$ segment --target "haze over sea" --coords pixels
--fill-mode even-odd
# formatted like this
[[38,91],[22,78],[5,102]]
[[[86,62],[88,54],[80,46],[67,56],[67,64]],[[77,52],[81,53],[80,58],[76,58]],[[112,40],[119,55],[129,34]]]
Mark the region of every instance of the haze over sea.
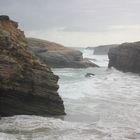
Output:
[[[59,84],[60,86],[59,92],[62,97],[63,98],[67,115],[59,118],[48,117],[30,116],[21,116],[5,117],[0,120],[0,140],[139,140],[140,138],[140,79],[139,75],[130,73],[125,73],[112,69],[107,69],[108,60],[107,56],[96,55],[92,55],[92,50],[86,50],[82,49],[84,57],[90,57],[96,63],[102,67],[98,68],[76,69],[65,68],[61,69],[53,69],[54,73],[60,76]],[[85,77],[85,73],[93,73],[96,75],[93,77]]]

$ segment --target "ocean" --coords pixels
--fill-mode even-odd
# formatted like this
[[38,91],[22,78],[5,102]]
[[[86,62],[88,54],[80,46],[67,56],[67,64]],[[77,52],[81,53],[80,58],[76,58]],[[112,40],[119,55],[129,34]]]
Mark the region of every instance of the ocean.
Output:
[[[54,69],[52,71],[60,77],[59,82],[60,87],[58,92],[63,99],[67,115],[58,117],[44,117],[23,115],[19,116],[7,117],[3,117],[0,121],[0,140],[140,140],[140,76],[137,74],[129,73],[125,73],[118,71],[114,68],[110,69],[107,68],[108,63],[108,59],[107,55],[94,55],[92,50],[83,49],[82,51],[85,58],[90,58],[91,61],[99,65],[99,68],[75,69],[70,68]],[[89,77],[85,77],[86,73],[92,73],[96,75]]]

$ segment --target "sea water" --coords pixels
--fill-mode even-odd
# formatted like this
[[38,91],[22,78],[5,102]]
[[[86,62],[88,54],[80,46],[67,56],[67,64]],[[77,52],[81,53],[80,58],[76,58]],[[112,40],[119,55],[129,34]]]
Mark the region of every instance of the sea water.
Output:
[[[61,69],[53,69],[54,73],[60,76],[59,85],[60,85],[59,92],[64,101],[65,108],[67,115],[59,118],[47,117],[29,116],[23,115],[21,116],[5,117],[0,120],[0,140],[140,140],[140,76],[136,74],[119,72],[115,69],[107,69],[108,60],[107,56],[100,56],[92,55],[91,51],[83,50],[85,58],[90,57],[92,61],[101,66],[100,68],[74,69],[69,68]],[[85,77],[85,73],[92,73],[96,75],[92,77]]]

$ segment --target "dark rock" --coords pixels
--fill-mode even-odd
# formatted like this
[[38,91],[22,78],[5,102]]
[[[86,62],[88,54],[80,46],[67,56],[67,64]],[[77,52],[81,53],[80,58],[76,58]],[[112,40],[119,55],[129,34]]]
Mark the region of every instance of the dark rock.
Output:
[[63,102],[61,98],[58,94],[57,91],[59,87],[57,84],[58,80],[58,76],[54,75],[50,68],[43,64],[38,61],[34,60],[31,52],[28,47],[27,42],[24,35],[22,31],[19,30],[15,24],[16,22],[12,21],[7,17],[5,21],[0,17],[0,116],[4,116],[19,115],[23,114],[26,115],[61,115],[65,114]]
[[119,70],[126,72],[129,72],[140,73],[140,42],[135,42],[133,43],[124,43],[115,48],[111,48],[109,51],[108,55],[109,57],[109,63],[108,67],[111,68],[109,67],[114,67]]
[[84,76],[87,77],[92,77],[96,75],[92,73],[88,73]]
[[1,22],[3,20],[10,20],[9,17],[10,16],[5,15],[1,15],[0,18]]
[[82,68],[93,67],[97,67],[97,65],[93,63],[88,60],[84,60],[81,52],[77,50],[72,49],[53,42],[48,42],[50,41],[43,40],[32,38],[27,38],[29,46],[31,49],[35,54],[37,56],[41,59],[40,60],[48,65],[53,68]]

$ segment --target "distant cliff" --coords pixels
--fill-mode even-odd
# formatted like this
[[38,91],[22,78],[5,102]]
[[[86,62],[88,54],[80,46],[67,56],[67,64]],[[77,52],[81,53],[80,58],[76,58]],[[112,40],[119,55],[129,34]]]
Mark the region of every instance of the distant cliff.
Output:
[[42,40],[34,38],[27,38],[28,42],[28,44],[31,49],[35,54],[37,56],[44,62],[48,65],[53,68],[80,68],[95,67],[98,65],[94,64],[87,60],[86,59],[84,60],[81,52],[80,51],[65,47],[62,45],[53,42],[45,41],[47,40]]
[[38,61],[34,60],[34,58],[31,52],[28,47],[24,34],[18,27],[17,22],[10,20],[8,16],[0,16],[0,116],[7,116],[24,114],[33,115],[60,115],[65,114],[64,109],[63,101],[58,94],[57,91],[59,87],[57,84],[58,76],[54,75],[48,66],[42,64]]
[[110,48],[113,48],[119,46],[116,44],[112,44],[110,45],[103,45],[95,47],[88,47],[88,49],[93,49],[94,50],[94,54],[97,55],[107,55],[109,51]]
[[124,43],[115,48],[112,48],[110,49],[108,54],[109,58],[109,65],[107,66],[111,67],[114,67],[119,70],[126,72],[129,72],[140,73],[140,42],[136,42],[132,43]]

